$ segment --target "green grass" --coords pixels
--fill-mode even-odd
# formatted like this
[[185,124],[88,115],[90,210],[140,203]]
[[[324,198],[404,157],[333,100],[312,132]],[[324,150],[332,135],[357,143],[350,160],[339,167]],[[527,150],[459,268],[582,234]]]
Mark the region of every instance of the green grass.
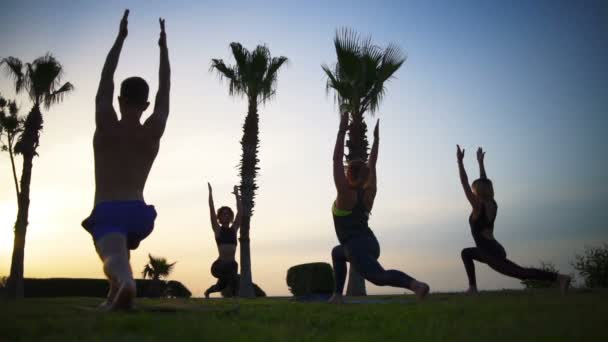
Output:
[[539,290],[531,292],[508,291],[483,293],[477,297],[449,294],[434,294],[424,303],[416,303],[411,296],[385,296],[381,298],[412,299],[408,303],[351,304],[336,306],[320,303],[298,303],[276,298],[248,300],[138,300],[139,311],[131,313],[103,313],[90,310],[101,300],[94,298],[63,298],[29,299],[19,302],[0,300],[0,341],[211,341],[417,341],[539,341],[582,341],[605,340],[608,335],[608,291],[576,292],[562,297],[554,290]]

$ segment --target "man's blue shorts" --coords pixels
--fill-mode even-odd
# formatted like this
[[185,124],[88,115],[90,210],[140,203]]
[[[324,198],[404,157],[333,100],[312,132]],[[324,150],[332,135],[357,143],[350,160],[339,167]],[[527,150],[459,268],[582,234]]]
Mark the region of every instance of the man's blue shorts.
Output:
[[82,225],[92,236],[95,242],[107,234],[112,233],[119,233],[124,234],[127,238],[128,248],[132,250],[137,248],[140,242],[148,236],[152,231],[154,227],[154,222],[157,215],[156,211],[152,205],[148,205],[144,202],[139,200],[130,200],[126,201],[110,201],[98,203],[94,208],[90,216],[83,221]]

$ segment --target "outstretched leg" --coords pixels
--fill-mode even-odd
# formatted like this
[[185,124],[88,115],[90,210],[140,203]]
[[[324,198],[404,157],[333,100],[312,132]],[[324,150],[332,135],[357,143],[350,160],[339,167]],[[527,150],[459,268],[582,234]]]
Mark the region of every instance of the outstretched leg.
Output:
[[500,259],[490,256],[486,257],[488,266],[500,273],[505,275],[523,280],[530,279],[540,280],[545,281],[556,281],[558,274],[553,272],[546,271],[534,268],[526,268],[522,267],[507,259]]
[[363,277],[374,284],[380,286],[391,286],[404,288],[413,291],[421,299],[427,295],[430,289],[426,283],[420,282],[401,271],[397,270],[385,270],[377,260],[380,253],[379,244],[374,236],[361,238],[351,241],[347,244],[347,254],[352,266],[356,268]]
[[335,284],[334,294],[332,296],[329,301],[331,303],[342,303],[342,295],[346,278],[347,268],[346,261],[347,263],[344,247],[341,245],[337,245],[339,246],[334,247],[331,254],[334,274]]
[[528,268],[520,266],[506,258],[506,253],[500,256],[496,256],[491,254],[484,254],[482,250],[482,257],[490,267],[501,274],[523,280],[531,279],[552,282],[557,282],[562,292],[563,293],[567,292],[570,284],[571,278],[568,276],[535,268]]
[[115,233],[109,233],[95,242],[96,249],[103,263],[103,269],[111,285],[109,297],[113,296],[107,308],[111,310],[125,309],[129,309],[133,306],[133,301],[136,295],[136,286],[129,261],[129,251],[127,247],[127,240],[125,234]]
[[474,247],[469,247],[471,248],[466,248],[461,251],[461,257],[464,265],[468,280],[469,284],[469,289],[465,292],[468,294],[476,294],[477,292],[476,276],[475,271],[474,260],[481,262],[483,262],[481,254],[478,248]]

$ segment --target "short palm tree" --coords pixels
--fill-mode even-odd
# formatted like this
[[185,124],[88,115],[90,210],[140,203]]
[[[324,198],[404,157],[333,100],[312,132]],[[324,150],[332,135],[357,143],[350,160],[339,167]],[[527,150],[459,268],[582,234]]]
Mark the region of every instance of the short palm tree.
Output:
[[157,281],[161,279],[169,276],[173,269],[176,262],[169,264],[166,258],[158,257],[159,258],[154,257],[149,254],[149,262],[145,266],[142,272],[142,276],[144,279],[148,278]]
[[239,43],[233,42],[230,46],[236,65],[226,65],[222,59],[212,59],[211,70],[215,70],[221,78],[228,80],[229,95],[246,97],[248,101],[248,110],[243,127],[243,134],[241,142],[242,152],[240,167],[242,205],[243,209],[240,233],[241,276],[239,293],[240,297],[255,297],[252,283],[250,241],[249,237],[251,217],[253,213],[255,192],[258,188],[255,181],[258,172],[259,124],[258,105],[269,100],[275,95],[278,70],[287,62],[287,58],[283,56],[277,57],[272,57],[267,46],[258,45],[251,53]]
[[19,198],[19,188],[15,164],[14,157],[15,157],[14,146],[16,142],[23,130],[25,119],[18,116],[19,109],[17,106],[15,101],[7,100],[0,95],[0,149],[9,153],[17,201]]
[[14,231],[14,246],[8,283],[9,295],[16,298],[23,298],[24,253],[30,201],[30,188],[32,173],[33,159],[37,154],[40,134],[43,126],[43,121],[40,104],[47,110],[54,105],[63,101],[64,96],[72,92],[74,88],[72,84],[68,82],[62,84],[63,66],[52,56],[48,54],[38,58],[31,63],[23,64],[19,59],[12,57],[4,58],[0,63],[4,65],[8,75],[13,79],[16,92],[26,91],[33,105],[23,124],[23,129],[14,146],[14,153],[23,155],[23,165],[18,195],[18,211]]
[[[364,120],[364,115],[368,112],[371,116],[377,112],[386,92],[385,84],[402,65],[407,58],[396,45],[390,44],[383,49],[372,43],[371,38],[362,39],[354,30],[343,28],[337,31],[334,39],[337,61],[333,67],[321,65],[327,77],[326,89],[329,93],[333,89],[341,112],[350,112],[350,127],[346,144],[348,150],[347,161],[358,159],[368,161],[368,151],[367,126]],[[365,281],[351,266],[348,280],[347,295],[365,295]]]

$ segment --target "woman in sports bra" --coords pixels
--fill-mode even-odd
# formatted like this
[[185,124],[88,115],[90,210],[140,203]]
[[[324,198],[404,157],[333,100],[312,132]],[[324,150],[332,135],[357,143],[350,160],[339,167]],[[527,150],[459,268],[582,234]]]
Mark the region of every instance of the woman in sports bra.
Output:
[[493,231],[497,210],[497,205],[494,199],[494,192],[491,180],[486,177],[484,162],[485,153],[480,147],[477,152],[477,158],[480,170],[480,178],[476,180],[469,186],[467,175],[463,165],[464,151],[457,144],[457,157],[461,182],[466,196],[472,207],[472,212],[469,217],[471,231],[476,247],[463,248],[461,255],[469,282],[469,288],[465,293],[470,294],[477,294],[477,290],[474,261],[482,262],[501,274],[520,279],[533,279],[557,282],[562,292],[566,292],[572,279],[568,276],[533,268],[524,268],[507,259],[506,251],[503,247],[494,237]]
[[225,206],[219,208],[216,213],[214,205],[211,185],[208,182],[209,196],[209,203],[211,223],[218,249],[219,255],[218,259],[212,264],[211,271],[212,275],[218,279],[217,283],[209,288],[205,292],[205,297],[209,298],[210,293],[216,292],[220,292],[227,287],[231,288],[234,296],[238,288],[238,265],[235,258],[237,243],[237,234],[241,221],[241,200],[238,191],[238,187],[235,185],[233,193],[236,199],[237,211],[236,218],[233,212],[229,207]]
[[367,280],[378,286],[390,286],[399,287],[411,290],[421,299],[429,293],[429,286],[398,270],[385,270],[379,263],[380,248],[377,239],[368,225],[369,214],[373,206],[376,193],[376,165],[379,141],[379,120],[374,130],[374,140],[370,154],[368,164],[360,160],[351,161],[345,170],[343,163],[345,133],[348,127],[348,113],[344,113],[341,117],[340,125],[336,141],[333,158],[333,175],[337,193],[337,197],[332,207],[332,211],[335,229],[340,245],[334,247],[332,251],[335,285],[334,293],[328,302],[333,303],[341,303],[343,290],[347,271],[347,261]]

